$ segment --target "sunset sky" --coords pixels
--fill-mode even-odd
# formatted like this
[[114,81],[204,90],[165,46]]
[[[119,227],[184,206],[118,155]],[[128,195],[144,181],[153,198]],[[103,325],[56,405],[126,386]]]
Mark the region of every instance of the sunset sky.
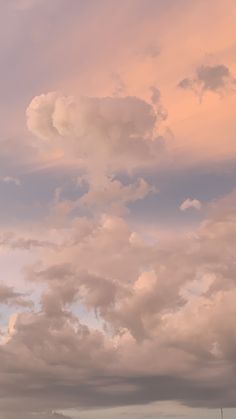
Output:
[[207,419],[220,418],[220,407],[224,408],[224,419],[234,419],[236,412],[236,61],[236,1],[231,0],[0,0],[0,323],[0,419]]

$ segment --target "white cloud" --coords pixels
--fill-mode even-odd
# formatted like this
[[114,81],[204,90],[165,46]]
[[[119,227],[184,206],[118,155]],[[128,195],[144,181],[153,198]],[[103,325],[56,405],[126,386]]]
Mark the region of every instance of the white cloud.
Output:
[[200,201],[196,199],[192,199],[188,198],[187,199],[183,201],[179,208],[180,208],[181,211],[185,211],[189,209],[193,209],[200,210],[202,206],[202,205]]

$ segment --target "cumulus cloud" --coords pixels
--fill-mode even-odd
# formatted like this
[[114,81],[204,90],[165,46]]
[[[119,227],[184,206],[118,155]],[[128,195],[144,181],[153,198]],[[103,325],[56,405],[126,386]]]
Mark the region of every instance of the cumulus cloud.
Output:
[[[119,98],[82,98],[78,100],[52,93],[34,98],[27,111],[28,128],[39,138],[40,146],[61,148],[85,167],[80,178],[87,190],[73,201],[62,199],[62,187],[56,188],[53,210],[60,210],[64,216],[60,225],[55,222],[55,217],[48,223],[60,241],[50,247],[46,241],[37,238],[20,240],[15,235],[3,238],[3,245],[38,249],[38,261],[25,269],[25,278],[39,288],[38,306],[29,312],[23,309],[10,318],[8,330],[3,337],[0,352],[3,362],[0,368],[0,409],[5,412],[9,408],[4,401],[11,395],[16,409],[27,403],[26,414],[53,411],[76,407],[102,407],[144,403],[159,400],[178,400],[190,405],[211,407],[236,404],[232,387],[235,383],[235,334],[233,320],[235,313],[235,259],[234,250],[236,243],[235,192],[224,200],[211,205],[206,219],[192,236],[174,234],[167,239],[163,238],[156,243],[149,243],[121,217],[128,204],[157,191],[144,178],[136,176],[132,183],[126,183],[118,177],[118,170],[127,171],[157,160],[156,125],[158,118],[156,109],[161,101],[159,91],[153,88],[152,105],[135,97]],[[201,208],[200,200],[187,198],[180,206],[181,211]],[[91,213],[82,216],[75,212],[81,207],[90,209]],[[13,298],[3,300],[10,304]],[[83,312],[89,313],[84,320]]]
[[157,114],[152,105],[139,98],[130,96],[126,97],[113,97],[95,98],[83,97],[77,100],[72,97],[67,97],[54,92],[38,96],[33,99],[26,112],[28,129],[48,145],[60,148],[71,156],[75,156],[91,170],[97,168],[105,170],[123,169],[128,171],[133,168],[143,166],[157,160],[163,145],[156,134],[156,126]]
[[[213,407],[235,405],[235,371],[236,367],[234,318],[235,314],[235,259],[234,250],[236,243],[236,192],[210,206],[207,218],[192,236],[173,236],[159,243],[147,244],[121,217],[106,215],[98,219],[79,218],[71,219],[60,231],[61,243],[56,250],[45,249],[37,263],[27,269],[27,279],[36,284],[42,283],[39,310],[21,311],[11,317],[8,328],[0,347],[1,362],[0,369],[0,411],[12,411],[10,418],[14,418],[14,409],[23,409],[26,416],[33,412],[37,415],[41,412],[58,411],[75,407],[102,407],[135,404],[167,399],[179,400],[189,405]],[[97,317],[99,328],[80,320],[81,307]],[[2,300],[9,303],[18,296],[14,290],[4,287],[1,292]],[[11,410],[5,401],[11,396]]]
[[[84,219],[71,220],[71,225],[63,232],[65,239],[55,252],[46,250],[42,260],[28,269],[28,280],[44,284],[41,296],[41,308],[39,312],[21,313],[11,319],[5,345],[1,346],[1,355],[6,361],[2,367],[2,383],[10,362],[12,370],[18,369],[18,363],[23,366],[21,379],[25,382],[24,394],[21,386],[11,380],[1,388],[17,397],[30,395],[29,405],[38,411],[42,396],[47,408],[56,409],[80,406],[111,406],[140,403],[166,399],[177,399],[189,405],[215,407],[222,405],[235,405],[235,396],[231,389],[235,382],[235,333],[233,320],[235,316],[235,265],[234,250],[236,242],[235,193],[210,207],[207,219],[192,236],[175,236],[160,243],[148,244],[132,230],[122,218],[113,216],[104,216],[99,221]],[[81,323],[76,313],[81,305],[97,316],[100,330]],[[40,401],[36,392],[28,390],[40,386]],[[58,379],[61,385],[54,386]],[[11,358],[17,352],[19,357]]]
[[[174,167],[189,164],[188,156],[196,162],[198,149],[203,156],[201,134],[197,143],[191,133],[195,119],[200,130],[209,126],[209,122],[194,116],[194,110],[177,101],[170,88],[178,73],[191,66],[199,47],[199,39],[190,27],[199,29],[198,16],[206,15],[204,7],[198,7],[184,15],[181,8],[163,7],[162,2],[150,2],[151,7],[142,6],[115,8],[106,0],[102,6],[104,14],[89,5],[81,10],[80,1],[70,10],[62,15],[66,1],[54,10],[40,10],[40,14],[30,13],[13,14],[17,22],[10,44],[15,42],[20,53],[28,34],[32,32],[29,46],[36,46],[38,61],[33,63],[35,53],[30,54],[25,65],[16,73],[30,75],[30,82],[17,87],[9,73],[13,95],[17,101],[17,116],[4,119],[17,122],[24,99],[41,87],[48,85],[45,75],[51,79],[56,75],[55,86],[63,79],[64,87],[74,83],[63,76],[65,71],[77,68],[83,92],[97,90],[95,95],[106,94],[111,84],[111,66],[116,72],[113,76],[113,97],[75,97],[53,92],[34,97],[26,112],[28,132],[21,135],[19,141],[1,140],[1,162],[8,164],[10,155],[14,155],[12,167],[2,167],[2,174],[13,174],[0,179],[4,183],[20,186],[13,173],[20,173],[29,189],[34,188],[35,227],[28,221],[27,212],[19,230],[16,224],[29,200],[23,187],[20,199],[20,213],[15,214],[13,233],[0,233],[1,258],[10,253],[29,256],[31,266],[24,267],[20,286],[34,288],[34,306],[23,292],[2,283],[0,287],[1,318],[0,363],[0,416],[4,419],[67,419],[63,412],[72,409],[125,406],[172,399],[187,405],[202,407],[235,406],[236,368],[235,298],[236,192],[208,206],[206,218],[194,231],[188,233],[178,225],[167,235],[163,234],[162,209],[169,202],[168,193],[174,189],[174,197],[178,192],[178,182],[168,187],[176,171],[166,173],[170,167],[161,166],[168,150],[167,114],[158,82],[169,102],[171,119],[180,140],[171,150]],[[235,81],[228,67],[203,65],[179,84],[180,88],[192,91],[200,97],[209,92],[221,94],[234,89]],[[132,213],[136,202],[159,192],[149,179],[155,179],[157,186],[159,177],[167,196],[163,206],[155,199],[157,207],[153,236],[157,237],[157,242],[147,239],[150,220],[147,214],[142,214],[144,226],[139,224],[140,207]],[[36,159],[50,160],[52,155],[59,160],[58,167],[39,178],[27,178],[23,172],[43,166]],[[36,221],[41,212],[36,203],[49,193],[53,194],[47,217]],[[201,210],[200,200],[188,197],[180,206],[180,211]],[[218,38],[215,45],[230,62],[233,49]],[[43,0],[18,0],[19,9],[29,10]],[[151,42],[151,37],[163,43],[162,60],[156,60],[160,53],[157,42]],[[45,64],[45,41],[53,30],[53,43],[47,47]],[[190,44],[192,52],[185,61],[174,59],[184,56]],[[107,48],[102,48],[111,30],[113,38]],[[225,131],[225,122],[216,129],[220,138]],[[138,43],[142,53],[131,62]],[[109,52],[116,57],[106,69],[104,63],[109,61]],[[17,35],[23,24],[26,30],[20,40]],[[189,36],[184,42],[182,28],[186,28]],[[78,178],[77,187],[72,186],[71,176]],[[68,39],[79,39],[68,49]],[[212,35],[206,48],[213,50]],[[13,110],[8,98],[3,104]],[[126,41],[128,32],[132,34],[132,42]],[[224,145],[226,154],[230,154],[231,147]],[[126,21],[127,32],[119,30]],[[131,91],[144,96],[127,96]],[[162,17],[158,23],[155,14],[160,12]],[[140,35],[141,19],[145,36]],[[209,137],[206,148],[212,153]],[[42,20],[48,29],[42,33]],[[154,199],[147,199],[147,205],[153,204]],[[86,19],[77,24],[80,15]],[[18,56],[10,51],[7,57]],[[223,25],[228,24],[223,13]],[[116,19],[109,19],[112,11]],[[52,72],[48,75],[49,61]],[[37,20],[29,21],[35,14]],[[217,6],[215,17],[220,14]],[[199,215],[205,216],[205,208]]]
[[136,183],[132,183],[127,185],[122,184],[122,182],[116,179],[110,179],[105,177],[98,182],[91,182],[89,190],[79,199],[78,204],[86,207],[92,210],[104,210],[112,214],[120,215],[126,212],[126,204],[145,198],[148,194],[153,193],[157,193],[157,188],[150,185],[142,178],[137,179]]
[[[83,175],[76,179],[76,186],[82,186],[83,190],[78,199],[64,199],[61,188],[56,188],[52,205],[51,206],[51,210],[54,216],[64,217],[72,212],[81,211],[95,215],[107,214],[120,216],[129,213],[129,204],[145,198],[150,194],[158,194],[158,188],[150,184],[144,179],[139,177],[138,176],[134,182],[125,183],[115,178],[100,173],[99,177]],[[40,246],[40,240],[38,244]]]
[[207,65],[203,65],[197,68],[196,75],[192,78],[185,78],[179,82],[178,86],[185,90],[191,90],[198,95],[200,99],[207,91],[214,92],[221,95],[228,90],[235,90],[234,85],[235,87],[236,79],[232,75],[228,67],[222,64],[220,65],[211,66]]
[[200,210],[202,206],[201,202],[199,200],[195,199],[193,199],[187,198],[187,199],[183,201],[179,208],[180,208],[181,211],[185,211],[192,208],[193,209]]
[[[119,215],[125,212],[129,203],[144,198],[150,193],[158,191],[143,178],[137,178],[134,183],[124,183],[115,176],[122,171],[129,174],[134,171],[146,167],[153,167],[163,155],[164,147],[164,137],[158,134],[157,125],[166,118],[160,98],[157,101],[157,91],[153,87],[153,105],[137,97],[110,97],[96,98],[82,97],[77,100],[72,97],[61,96],[57,91],[35,97],[30,104],[26,112],[28,129],[39,139],[38,147],[43,147],[62,150],[65,158],[74,159],[84,174],[80,177],[89,190],[75,202],[71,203],[71,210],[81,206],[96,212],[108,212]],[[59,198],[56,203],[57,207],[62,206],[64,202]]]

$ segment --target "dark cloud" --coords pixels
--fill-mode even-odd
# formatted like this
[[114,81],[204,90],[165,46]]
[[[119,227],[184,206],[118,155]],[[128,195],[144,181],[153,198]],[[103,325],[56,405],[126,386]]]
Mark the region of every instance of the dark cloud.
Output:
[[197,68],[195,76],[192,78],[185,78],[179,82],[178,87],[187,90],[191,90],[195,93],[201,98],[205,92],[211,91],[221,95],[228,90],[234,90],[236,79],[232,75],[228,67],[224,65],[219,65],[211,66],[207,65],[203,65]]
[[213,91],[219,89],[224,88],[227,80],[231,78],[230,72],[228,68],[224,65],[211,66],[207,66],[201,65],[197,70],[197,77],[200,82],[202,82],[204,91],[205,90],[211,90]]

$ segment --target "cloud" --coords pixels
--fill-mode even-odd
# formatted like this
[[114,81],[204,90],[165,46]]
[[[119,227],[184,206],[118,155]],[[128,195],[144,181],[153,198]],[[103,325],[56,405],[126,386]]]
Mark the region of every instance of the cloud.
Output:
[[228,90],[235,90],[234,85],[235,87],[236,79],[232,75],[228,67],[222,64],[220,65],[211,66],[207,65],[202,65],[197,68],[195,77],[191,78],[185,78],[179,82],[178,86],[182,89],[187,90],[191,90],[201,98],[207,92],[214,92],[221,95]]
[[[40,149],[56,150],[61,149],[65,159],[75,162],[82,173],[81,178],[88,189],[76,202],[67,203],[71,210],[81,207],[100,213],[109,212],[118,215],[125,213],[129,203],[144,198],[150,193],[155,193],[156,189],[140,176],[134,183],[125,184],[117,178],[121,171],[130,174],[143,168],[153,167],[162,159],[165,152],[164,137],[158,134],[158,125],[167,117],[159,100],[154,100],[155,106],[143,100],[133,96],[121,97],[108,97],[98,98],[82,97],[77,100],[72,97],[63,96],[55,92],[35,97],[30,104],[26,112],[28,129],[37,137],[36,141]],[[55,208],[64,205],[60,198],[55,204]],[[158,96],[156,91],[153,87],[153,95]]]
[[[235,270],[236,220],[235,216],[236,198],[235,191],[227,197],[209,206],[207,217],[193,235],[175,235],[158,243],[148,244],[120,217],[108,215],[96,219],[76,218],[69,220],[59,229],[61,241],[56,250],[46,249],[40,252],[40,260],[27,269],[27,279],[36,285],[42,284],[39,309],[27,312],[23,309],[12,317],[0,348],[2,362],[0,366],[0,411],[11,411],[14,418],[14,409],[22,409],[26,414],[82,407],[103,407],[146,403],[159,400],[178,400],[188,405],[214,407],[236,405],[234,392],[236,360],[235,355]],[[81,307],[97,317],[99,328],[82,322]],[[11,303],[17,296],[13,289],[5,288],[1,290],[3,301]],[[11,396],[11,407],[5,401]]]
[[156,133],[156,123],[157,117],[156,112],[152,105],[134,96],[94,98],[83,97],[76,101],[73,97],[66,97],[55,92],[35,97],[30,104],[26,112],[28,129],[48,146],[60,148],[68,155],[75,157],[91,171],[96,169],[111,170],[130,170],[156,162],[160,154],[162,146]]
[[0,283],[0,304],[13,305],[15,306],[30,307],[32,306],[32,303],[24,298],[24,294],[16,292],[13,288],[8,286],[3,283]]
[[93,180],[90,184],[89,190],[79,199],[78,204],[84,206],[89,209],[95,211],[100,210],[101,212],[105,211],[111,214],[121,215],[127,211],[126,206],[129,203],[134,202],[138,200],[144,199],[147,195],[153,193],[157,193],[157,189],[149,184],[142,178],[137,179],[135,183],[124,185],[117,179],[110,179],[105,177],[105,178],[96,182]]
[[3,176],[0,180],[4,183],[9,184],[11,184],[11,183],[17,186],[20,186],[21,184],[20,180],[18,178],[10,176],[6,176],[4,178]]
[[55,248],[56,246],[57,245],[52,242],[50,242],[46,240],[39,240],[38,238],[26,237],[17,237],[14,233],[10,232],[6,232],[1,235],[0,236],[0,247],[4,247],[12,249],[16,249],[29,250],[33,248]]
[[[188,405],[213,407],[235,405],[235,248],[236,244],[235,194],[209,206],[206,219],[191,233],[173,231],[165,237],[157,214],[154,234],[159,240],[155,243],[146,241],[146,230],[143,236],[133,227],[137,221],[130,212],[129,223],[123,218],[131,204],[158,191],[147,178],[147,170],[157,170],[165,157],[167,137],[165,129],[166,112],[158,85],[170,104],[170,114],[176,129],[183,122],[183,132],[178,132],[179,143],[174,146],[174,166],[192,164],[195,137],[201,156],[222,155],[216,147],[216,138],[229,137],[225,133],[225,115],[222,130],[215,128],[216,115],[222,115],[220,104],[215,113],[208,109],[214,116],[212,135],[204,142],[202,127],[209,127],[201,113],[193,123],[192,114],[196,111],[171,94],[171,87],[191,65],[199,51],[199,42],[205,38],[207,42],[206,49],[212,50],[213,40],[218,51],[228,48],[227,41],[219,42],[219,27],[207,37],[204,24],[200,39],[193,28],[199,29],[199,17],[206,17],[206,8],[199,5],[183,14],[183,7],[165,9],[165,19],[157,22],[157,14],[162,16],[162,2],[151,2],[153,7],[115,8],[106,0],[102,6],[104,13],[88,6],[81,10],[78,2],[78,16],[74,12],[76,32],[67,11],[62,20],[60,8],[49,14],[49,31],[42,35],[41,25],[34,21],[26,25],[27,34],[32,29],[31,43],[37,43],[38,59],[32,68],[27,60],[27,72],[34,75],[25,98],[49,82],[42,76],[62,78],[65,86],[73,84],[72,77],[66,80],[64,70],[78,69],[73,87],[77,91],[78,73],[83,91],[96,97],[69,97],[56,92],[35,97],[27,109],[27,123],[30,133],[22,136],[46,158],[62,155],[56,175],[58,182],[48,218],[40,220],[36,233],[18,231],[14,225],[14,235],[1,234],[1,245],[11,250],[17,248],[31,250],[37,260],[24,270],[24,277],[36,291],[37,304],[29,308],[23,306],[9,319],[8,330],[3,329],[0,347],[0,410],[6,419],[63,417],[60,412],[70,408],[89,408],[143,404],[159,400],[176,400]],[[198,95],[213,91],[218,94],[234,88],[234,81],[226,66],[202,66],[190,77],[181,82],[183,88],[194,90]],[[117,73],[115,97],[97,97],[110,93],[102,74],[112,65]],[[41,45],[45,57],[45,40],[51,32],[51,17],[57,22],[54,32],[57,45],[47,45],[46,57],[53,58],[50,75],[45,69],[50,67],[40,54]],[[67,190],[72,162],[79,169],[77,173],[84,184],[72,192]],[[12,143],[13,153],[21,163],[28,156],[21,140],[17,147]],[[148,46],[140,60],[132,63],[132,48]],[[4,289],[2,295],[5,306],[23,295],[6,298],[6,293],[18,293],[14,290]],[[200,209],[199,201],[188,198],[184,209]],[[150,40],[154,37],[162,43],[161,60],[155,61],[160,50]],[[69,169],[61,182],[61,164],[69,165]],[[78,24],[79,16],[89,16],[89,26],[85,18]],[[223,16],[221,27],[228,27]],[[163,173],[155,173],[155,179],[161,178]],[[151,85],[151,100],[146,99]],[[209,151],[203,154],[203,142]],[[54,80],[54,86],[61,84],[61,80]],[[218,7],[214,7],[218,23]],[[35,168],[34,161],[30,160],[31,167]],[[191,56],[187,53],[191,43]],[[108,49],[103,46],[108,39]],[[109,19],[111,11],[115,19]],[[203,131],[209,135],[210,128]],[[94,79],[97,87],[94,94]]]
[[199,200],[195,199],[193,199],[187,198],[187,199],[183,201],[179,208],[180,208],[181,211],[185,211],[192,208],[193,209],[200,210],[202,206],[201,202]]
[[129,213],[129,204],[144,199],[149,195],[158,193],[158,188],[150,184],[143,178],[137,177],[134,182],[130,181],[125,183],[113,177],[104,174],[100,172],[98,176],[84,174],[78,177],[76,181],[76,187],[82,187],[79,198],[74,199],[64,198],[62,188],[56,188],[53,201],[51,205],[51,215],[55,217],[65,217],[66,215],[81,212],[98,216],[106,213],[112,215],[121,216]]

